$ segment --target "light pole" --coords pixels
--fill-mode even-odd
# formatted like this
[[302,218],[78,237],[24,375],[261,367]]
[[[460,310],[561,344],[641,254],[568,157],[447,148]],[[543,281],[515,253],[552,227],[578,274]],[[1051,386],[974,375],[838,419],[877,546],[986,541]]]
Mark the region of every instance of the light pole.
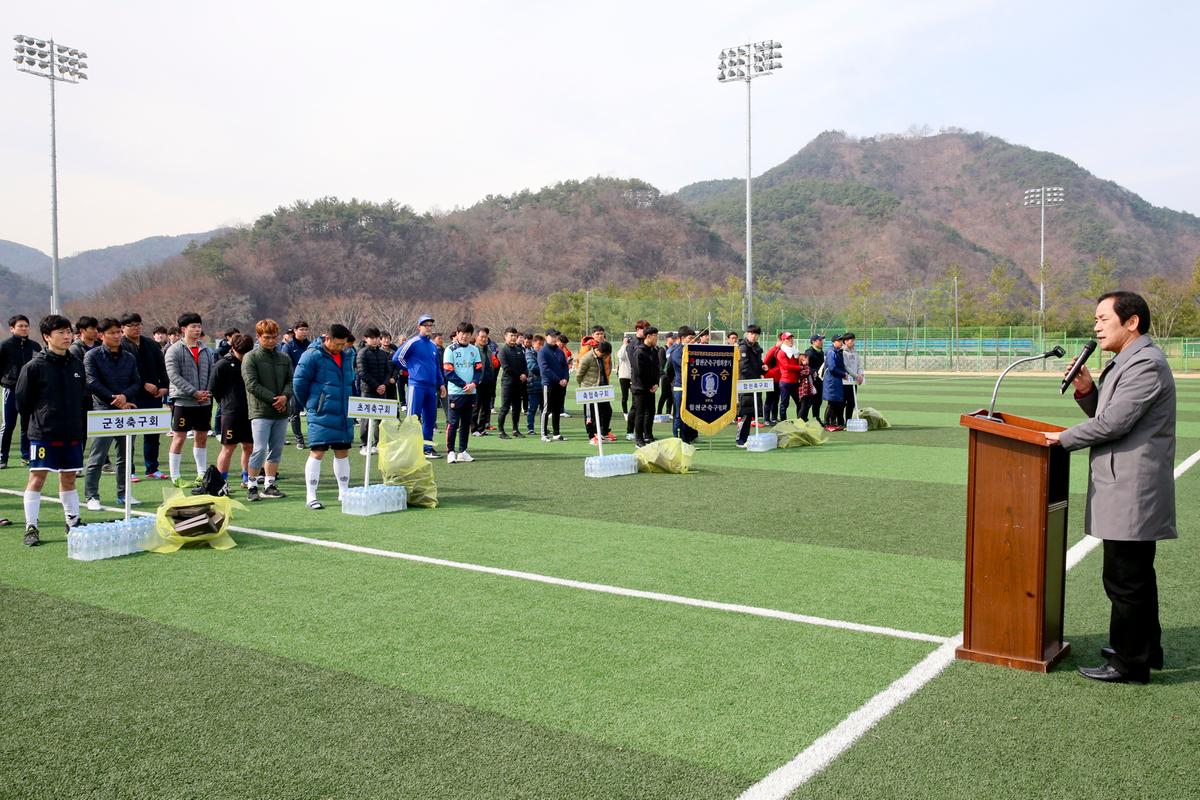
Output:
[[59,313],[60,305],[58,223],[57,192],[55,82],[77,83],[82,80],[87,80],[87,53],[55,42],[52,38],[44,40],[22,35],[15,35],[13,39],[15,43],[13,60],[19,71],[49,79],[50,91],[50,119],[52,258],[51,281],[51,313]]
[[753,322],[753,274],[751,216],[751,188],[752,170],[751,147],[751,80],[769,75],[775,70],[782,68],[781,43],[769,40],[756,43],[740,45],[723,49],[720,54],[718,79],[720,83],[745,82],[747,89],[746,153],[747,157],[746,192],[746,262],[745,317],[743,328]]
[[1036,189],[1032,189],[1024,191],[1024,207],[1040,207],[1041,225],[1039,271],[1039,323],[1044,329],[1045,317],[1045,210],[1048,205],[1061,205],[1064,201],[1064,187],[1049,187],[1043,186]]

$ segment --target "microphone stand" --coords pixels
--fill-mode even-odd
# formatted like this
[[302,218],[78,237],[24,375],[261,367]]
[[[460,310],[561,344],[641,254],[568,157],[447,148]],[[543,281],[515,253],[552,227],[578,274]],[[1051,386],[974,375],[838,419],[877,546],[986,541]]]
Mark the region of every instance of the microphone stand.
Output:
[[1061,358],[1066,352],[1060,347],[1057,346],[1050,351],[1037,355],[1023,358],[1016,361],[1009,365],[1000,375],[995,385],[987,415],[982,418],[990,421],[1003,422],[1001,418],[995,416],[994,409],[1001,382],[1010,371],[1021,364],[1057,357]]

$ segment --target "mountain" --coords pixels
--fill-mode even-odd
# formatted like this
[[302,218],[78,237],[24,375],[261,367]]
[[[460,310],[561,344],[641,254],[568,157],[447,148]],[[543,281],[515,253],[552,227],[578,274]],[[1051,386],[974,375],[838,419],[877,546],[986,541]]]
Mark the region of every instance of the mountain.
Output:
[[[834,276],[845,285],[864,278],[884,291],[931,284],[954,263],[979,280],[999,263],[1026,288],[1037,284],[1039,269],[1039,212],[1022,204],[1023,191],[1045,185],[1065,187],[1065,204],[1046,210],[1046,259],[1055,280],[1076,283],[1101,256],[1115,263],[1115,279],[1135,286],[1156,273],[1184,277],[1200,252],[1200,217],[1153,206],[1117,184],[1096,177],[1065,157],[1012,144],[987,134],[952,132],[929,136],[884,136],[856,139],[839,132],[825,132],[786,161],[753,179],[755,272],[789,285],[818,283]],[[744,180],[703,181],[680,189],[676,197],[744,253]]]
[[[169,236],[153,236],[132,243],[85,251],[72,256],[60,258],[60,284],[65,298],[87,295],[110,282],[126,270],[158,263],[180,254],[191,241],[203,243],[224,230],[219,229],[200,233]],[[19,275],[49,285],[51,257],[39,250],[10,241],[0,240],[0,263]]]
[[50,291],[48,286],[39,283],[0,265],[0,313],[5,321],[15,312],[24,313],[32,319],[36,319],[49,310],[50,304]]

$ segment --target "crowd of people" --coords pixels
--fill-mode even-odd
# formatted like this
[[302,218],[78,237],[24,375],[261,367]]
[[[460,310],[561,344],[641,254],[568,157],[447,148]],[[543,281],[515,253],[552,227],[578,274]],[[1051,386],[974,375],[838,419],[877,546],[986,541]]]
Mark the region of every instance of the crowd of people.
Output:
[[[487,328],[459,322],[448,343],[429,314],[417,319],[417,333],[397,346],[388,332],[367,326],[357,338],[341,323],[315,336],[304,319],[284,330],[274,319],[258,320],[251,335],[230,327],[208,345],[199,313],[180,314],[175,327],[157,326],[146,337],[139,313],[100,319],[83,315],[73,323],[58,314],[42,318],[35,338],[28,318],[19,314],[9,319],[10,337],[0,345],[0,383],[5,393],[0,469],[7,468],[14,433],[20,424],[19,458],[31,471],[25,495],[26,543],[37,544],[41,491],[48,473],[57,472],[67,528],[81,524],[77,473],[84,473],[83,503],[90,511],[102,510],[101,475],[115,474],[117,504],[139,504],[126,481],[167,480],[184,487],[184,452],[189,442],[198,485],[208,470],[208,437],[219,443],[215,467],[226,493],[235,454],[248,502],[281,497],[279,467],[289,430],[298,449],[310,451],[304,469],[307,508],[323,509],[318,493],[322,463],[330,450],[339,498],[350,482],[349,452],[357,441],[362,454],[376,448],[366,423],[347,416],[350,396],[386,399],[419,419],[427,458],[441,458],[433,437],[441,430],[448,464],[471,463],[470,438],[496,434],[502,439],[537,437],[548,443],[565,441],[560,422],[572,373],[580,389],[613,384],[614,359],[627,438],[639,447],[654,441],[655,415],[670,414],[673,434],[690,443],[697,433],[681,419],[683,347],[694,342],[710,343],[710,332],[685,326],[665,334],[643,319],[615,350],[603,326],[593,326],[574,355],[567,335],[550,327],[543,334],[507,327],[499,344]],[[819,333],[802,353],[788,331],[764,354],[758,326],[750,325],[742,337],[731,332],[725,343],[737,346],[741,378],[772,378],[775,388],[756,403],[751,394],[740,397],[737,444],[744,448],[752,426],[786,420],[791,405],[799,418],[818,417],[826,404],[825,427],[838,431],[854,408],[854,387],[863,380],[852,333],[835,337],[829,353]],[[166,473],[160,469],[160,435],[142,435],[140,471],[123,435],[87,437],[87,411],[159,409],[171,408]],[[586,406],[584,423],[590,443],[615,442],[610,403]]]

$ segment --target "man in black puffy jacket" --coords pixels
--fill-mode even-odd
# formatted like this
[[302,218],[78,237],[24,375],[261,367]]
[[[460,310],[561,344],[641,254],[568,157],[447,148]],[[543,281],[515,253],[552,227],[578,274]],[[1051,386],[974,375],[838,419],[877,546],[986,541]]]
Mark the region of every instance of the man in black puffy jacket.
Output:
[[[753,324],[748,326],[743,339],[739,346],[739,361],[738,374],[739,380],[760,379],[763,375],[763,352],[758,340],[760,332],[759,326]],[[736,441],[737,447],[744,447],[749,436],[756,405],[754,392],[740,395],[738,411],[741,421]]]
[[518,343],[518,332],[515,327],[509,326],[504,333],[504,344],[499,347],[497,355],[501,370],[501,403],[498,422],[499,438],[504,439],[510,438],[505,431],[505,418],[511,412],[512,416],[513,436],[519,438],[525,436],[520,431],[519,419],[523,402],[525,401],[528,378],[528,366],[525,354],[525,348]]
[[657,327],[649,326],[644,329],[642,341],[636,348],[632,365],[632,374],[631,385],[634,397],[634,431],[636,447],[640,447],[654,441],[653,426],[655,411],[655,393],[659,388],[661,369],[657,346],[658,332]]
[[[384,399],[396,399],[396,386],[393,380],[393,370],[390,353],[382,347],[380,330],[375,327],[369,327],[363,331],[364,345],[356,355],[355,368],[363,396]],[[367,446],[374,446],[375,442],[367,443],[369,420],[363,418],[360,422],[361,431],[360,436],[361,452],[365,455]],[[378,427],[375,436],[378,441]]]
[[48,350],[40,352],[21,369],[15,387],[16,404],[21,417],[28,420],[31,445],[30,473],[24,497],[25,527],[24,543],[30,547],[40,544],[39,519],[41,494],[48,472],[57,472],[59,477],[59,496],[63,506],[68,534],[80,524],[78,492],[75,487],[78,472],[82,470],[83,408],[85,381],[83,367],[68,351],[73,336],[70,320],[58,315],[50,315],[40,320],[39,329]]
[[21,423],[20,454],[23,463],[28,463],[29,449],[28,422],[18,413],[14,391],[21,370],[42,347],[29,338],[29,319],[24,315],[18,314],[10,318],[8,322],[12,336],[0,345],[0,384],[5,394],[3,434],[0,438],[0,470],[7,467],[12,438],[19,419]]

